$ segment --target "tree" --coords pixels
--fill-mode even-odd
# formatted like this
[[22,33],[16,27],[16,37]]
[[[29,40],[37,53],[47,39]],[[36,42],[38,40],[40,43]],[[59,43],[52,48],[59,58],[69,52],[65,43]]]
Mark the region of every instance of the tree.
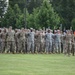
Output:
[[0,17],[1,19],[3,15],[4,16],[6,5],[6,3],[7,5],[6,0],[0,0]]
[[60,15],[61,19],[61,23],[63,24],[63,29],[65,26],[68,30],[71,26],[71,22],[74,17],[75,19],[75,0],[52,0],[52,4],[56,12]]
[[6,11],[6,3],[7,5],[6,0],[0,0],[0,26],[2,26],[2,18],[4,18],[4,15]]
[[27,26],[28,28],[32,28],[39,29],[40,28],[38,24],[38,18],[39,8],[35,8],[37,9],[33,9],[33,13],[28,16],[27,19]]
[[60,18],[56,12],[54,10],[52,6],[49,2],[49,0],[44,0],[42,6],[41,6],[39,11],[38,18],[39,19],[38,24],[39,24],[41,28],[42,27],[48,28],[46,27],[54,28],[54,26],[57,28],[60,22]]
[[2,21],[2,26],[9,27],[10,26],[14,26],[14,19],[15,13],[14,15],[14,11],[9,5],[7,12],[4,17]]
[[[18,4],[20,8],[20,10],[23,12],[24,7],[25,8],[25,4],[26,4],[26,7],[28,10],[29,13],[32,13],[34,8],[40,7],[43,1],[43,0],[11,0],[9,1],[10,6],[13,8],[15,4]],[[26,3],[25,3],[26,2]]]
[[75,32],[75,18],[74,18],[71,23],[72,27],[72,28]]
[[18,4],[15,4],[13,8],[15,16],[14,17],[14,28],[20,28],[22,26],[21,23],[21,19],[23,16],[19,7]]

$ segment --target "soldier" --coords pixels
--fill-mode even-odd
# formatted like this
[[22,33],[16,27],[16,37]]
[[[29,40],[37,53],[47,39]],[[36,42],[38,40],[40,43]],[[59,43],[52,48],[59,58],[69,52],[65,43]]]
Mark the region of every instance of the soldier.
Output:
[[42,53],[43,47],[43,40],[42,42],[43,37],[42,39],[43,36],[41,32],[42,31],[39,31],[37,37],[36,41],[37,45],[37,49],[38,53]]
[[66,54],[67,53],[66,46],[66,32],[63,32],[62,38],[63,48],[63,53]]
[[43,29],[42,34],[42,41],[41,39],[42,43],[42,52],[45,52],[45,31]]
[[61,51],[61,35],[60,30],[57,30],[57,33],[53,36],[55,36],[55,46],[56,52],[60,53]]
[[55,30],[54,33],[54,52],[57,53],[58,47],[57,42],[58,44],[57,39],[57,30]]
[[74,57],[75,45],[75,37],[73,33],[73,31],[71,31],[72,38],[71,43],[72,41],[72,54]]
[[38,35],[39,31],[37,29],[35,32],[35,36],[34,40],[35,44],[34,50],[36,51],[33,52],[38,53],[38,41],[37,43],[38,39]]
[[19,42],[20,38],[20,34],[19,36],[20,32],[20,30],[16,29],[15,30],[15,41],[16,49],[16,53],[19,53],[20,49],[19,47],[20,45],[20,40]]
[[2,33],[2,53],[4,53],[6,48],[6,40],[7,32],[5,27]]
[[27,43],[27,52],[29,53],[31,49],[32,54],[33,52],[34,54],[34,39],[35,33],[31,27],[30,32],[28,32],[28,36]]
[[71,46],[72,41],[71,43],[72,39],[72,36],[70,30],[67,30],[66,39],[66,45],[68,56],[70,56],[72,45]]
[[25,48],[26,44],[25,46],[26,41],[26,37],[25,30],[26,29],[22,28],[20,34],[20,43],[19,41],[20,45],[20,52],[23,51],[21,52],[26,53],[26,48],[25,50],[26,46]]
[[15,32],[13,31],[11,26],[10,26],[7,33],[7,53],[10,52],[14,53],[15,51],[15,37],[14,39]]
[[52,39],[53,35],[49,29],[45,36],[46,46],[46,51],[47,53],[51,53],[52,51]]

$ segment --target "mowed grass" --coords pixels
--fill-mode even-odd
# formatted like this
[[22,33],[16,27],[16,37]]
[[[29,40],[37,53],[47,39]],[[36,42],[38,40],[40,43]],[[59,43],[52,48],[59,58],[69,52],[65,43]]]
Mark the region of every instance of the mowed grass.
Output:
[[75,56],[71,56],[69,57],[62,54],[46,54],[48,55],[44,54],[0,54],[0,75],[75,75]]

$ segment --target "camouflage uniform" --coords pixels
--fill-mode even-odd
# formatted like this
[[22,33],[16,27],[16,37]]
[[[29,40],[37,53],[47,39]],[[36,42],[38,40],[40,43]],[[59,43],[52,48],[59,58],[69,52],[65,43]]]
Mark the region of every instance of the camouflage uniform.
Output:
[[15,39],[16,49],[16,53],[19,53],[20,49],[19,47],[20,45],[20,38],[19,31],[17,30],[15,30]]
[[7,33],[7,53],[10,52],[14,53],[15,51],[15,38],[14,37],[15,33],[10,27]]
[[51,31],[48,30],[48,34],[47,32],[45,36],[46,46],[46,51],[47,53],[51,53],[52,51],[52,38],[53,34],[49,32]]
[[25,46],[26,42],[25,32],[23,28],[20,33],[20,37],[19,41],[20,39],[19,44],[20,42],[19,49],[20,47],[20,52],[26,53],[26,46],[25,48],[26,44]]
[[41,52],[42,52],[43,48],[43,43],[42,39],[42,35],[39,31],[39,35],[38,33],[36,41],[37,45],[37,49],[38,53]]
[[32,29],[29,33],[28,31],[28,35],[27,44],[27,50],[28,54],[30,51],[30,49],[33,54],[34,52],[34,38],[35,34]]
[[72,46],[71,44],[72,42],[71,43],[72,37],[72,36],[70,32],[71,31],[67,31],[66,38],[66,46],[68,55],[70,55]]
[[55,36],[55,48],[56,52],[60,53],[61,51],[61,34],[56,33],[54,36]]
[[6,40],[7,36],[6,38],[7,34],[6,29],[4,29],[4,31],[2,33],[2,53],[5,52],[6,48]]
[[62,35],[62,40],[63,38],[62,42],[63,44],[63,53],[66,54],[67,52],[66,41],[66,33]]
[[74,57],[75,47],[75,37],[73,33],[73,31],[71,35],[72,35],[72,54]]

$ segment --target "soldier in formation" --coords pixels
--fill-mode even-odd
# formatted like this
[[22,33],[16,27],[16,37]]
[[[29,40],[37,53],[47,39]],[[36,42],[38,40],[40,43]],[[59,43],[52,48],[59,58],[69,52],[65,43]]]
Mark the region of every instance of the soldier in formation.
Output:
[[8,28],[0,28],[0,53],[45,53],[49,54],[54,53],[59,53],[63,52],[64,54],[68,54],[68,56],[70,56],[71,52],[74,57],[75,47],[75,37],[72,30],[66,30],[66,32],[62,32],[59,30],[54,30],[54,34],[53,31],[51,29],[43,30],[42,29],[38,30],[34,30],[33,28],[29,29],[23,29],[25,28],[17,29],[13,30],[11,26],[7,29]]

